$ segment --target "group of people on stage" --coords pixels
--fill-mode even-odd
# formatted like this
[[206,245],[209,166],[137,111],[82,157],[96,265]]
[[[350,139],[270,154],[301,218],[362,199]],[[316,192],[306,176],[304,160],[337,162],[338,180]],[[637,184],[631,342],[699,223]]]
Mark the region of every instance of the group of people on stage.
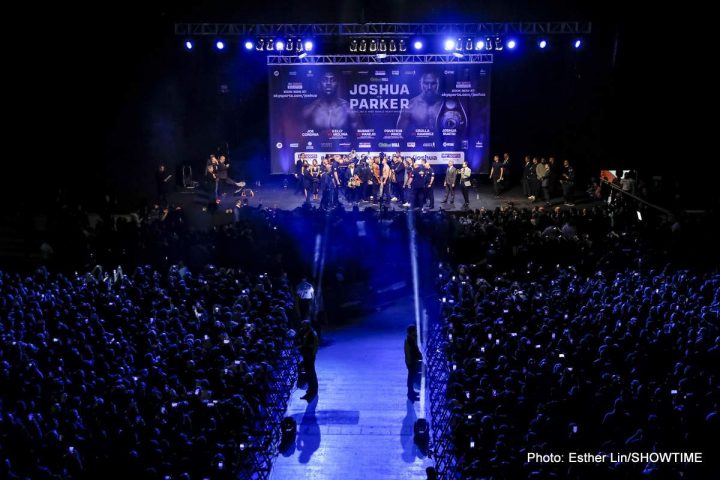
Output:
[[238,182],[230,178],[230,165],[225,155],[221,154],[217,155],[211,154],[208,159],[206,164],[203,187],[210,194],[214,194],[215,199],[219,197],[224,193],[227,193],[225,189],[230,188],[236,193],[240,192],[245,185],[243,182]]
[[[550,205],[553,193],[559,185],[562,190],[563,201],[566,206],[574,206],[572,200],[576,179],[575,171],[568,160],[564,160],[562,167],[557,164],[554,157],[544,158],[532,157],[526,155],[524,161],[521,178],[523,193],[531,202],[535,202],[542,192],[546,205]],[[510,188],[511,184],[510,178],[512,170],[509,156],[506,152],[502,161],[498,155],[494,156],[490,174],[496,197],[499,197]]]
[[[307,202],[320,201],[321,207],[328,209],[338,205],[341,191],[347,203],[355,205],[361,202],[383,203],[388,202],[400,202],[404,207],[423,208],[427,205],[430,209],[434,208],[434,200],[433,187],[435,183],[435,173],[429,161],[404,157],[397,153],[391,157],[382,154],[372,157],[357,154],[354,150],[347,155],[327,154],[320,163],[315,159],[310,161],[301,153],[295,165],[296,189],[295,193],[303,193]],[[463,208],[469,208],[469,192],[471,171],[466,161],[458,168],[450,160],[444,179],[445,197],[442,203],[453,203],[457,185],[463,194]]]

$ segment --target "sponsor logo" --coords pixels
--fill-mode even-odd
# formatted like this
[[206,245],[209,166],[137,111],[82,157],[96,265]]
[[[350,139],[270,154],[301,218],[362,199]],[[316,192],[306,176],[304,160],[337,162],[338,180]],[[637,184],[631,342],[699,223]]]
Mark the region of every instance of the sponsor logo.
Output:
[[445,70],[444,73],[446,75],[451,74],[455,74],[455,71],[451,70]]
[[443,142],[442,145],[444,147],[453,147],[455,146],[454,142]]
[[289,147],[294,148],[299,148],[299,143],[291,143],[290,142]]
[[340,146],[347,147],[351,146],[351,143],[339,143]]
[[481,148],[483,147],[483,143],[480,141],[476,141],[475,146],[475,148]]
[[378,147],[383,148],[398,148],[400,147],[400,143],[398,142],[390,143],[384,142],[380,142],[379,144],[378,142]]
[[375,71],[374,75],[379,76],[385,76],[386,74],[386,72],[384,71]]
[[283,145],[281,142],[277,142],[276,144],[276,148],[279,149],[280,149],[284,146]]
[[312,141],[311,141],[307,142],[308,147],[309,146],[312,146],[313,145]]
[[276,69],[273,73],[273,75],[277,77],[278,75],[279,77],[279,71],[277,70]]
[[422,146],[425,147],[433,148],[435,147],[435,143],[434,142],[431,142],[427,143],[423,143]]
[[290,71],[289,74],[289,76],[296,76],[297,74],[297,72],[295,71]]
[[332,143],[328,142],[324,142],[320,144],[321,149],[322,148],[330,148],[332,147]]
[[392,72],[391,70],[391,74],[397,76],[401,73],[397,70],[393,70]]
[[407,145],[408,148],[415,148],[416,144],[415,142],[408,142]]
[[441,158],[448,159],[454,159],[461,158],[463,157],[462,153],[442,153],[441,156]]
[[408,75],[415,75],[416,71],[414,70],[408,70],[403,72],[405,73],[403,74]]
[[359,143],[359,148],[363,149],[366,148],[371,148],[371,144],[369,143],[361,143],[363,142]]
[[456,84],[456,88],[470,88],[472,87],[471,82],[467,81],[458,81]]
[[368,75],[369,73],[369,71],[359,71],[356,73],[363,75]]

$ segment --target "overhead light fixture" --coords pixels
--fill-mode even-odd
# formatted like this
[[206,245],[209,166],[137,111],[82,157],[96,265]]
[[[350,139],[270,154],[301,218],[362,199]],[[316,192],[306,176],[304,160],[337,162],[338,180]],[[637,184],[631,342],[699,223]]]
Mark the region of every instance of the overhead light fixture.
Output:
[[398,43],[399,43],[398,47],[400,52],[404,52],[407,51],[407,43],[405,39],[400,39]]
[[382,52],[386,52],[387,50],[387,43],[385,39],[381,39],[379,40],[378,51]]
[[371,39],[369,43],[369,51],[372,52],[376,52],[378,47],[377,44],[377,40],[373,39]]
[[349,50],[351,52],[357,52],[358,48],[358,43],[357,39],[352,39],[350,43]]
[[360,39],[359,50],[361,52],[366,52],[367,50],[367,40],[363,39],[361,41]]
[[261,38],[261,39],[258,40],[255,46],[255,47],[257,51],[261,51],[265,48],[264,47],[265,40]]
[[396,52],[397,50],[397,45],[395,40],[394,39],[390,39],[388,48],[390,52]]

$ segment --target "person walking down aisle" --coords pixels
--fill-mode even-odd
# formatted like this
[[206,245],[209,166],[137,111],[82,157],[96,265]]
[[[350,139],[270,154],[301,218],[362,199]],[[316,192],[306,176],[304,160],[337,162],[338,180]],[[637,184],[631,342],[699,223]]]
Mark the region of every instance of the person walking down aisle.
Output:
[[419,399],[419,394],[414,389],[414,382],[420,371],[420,367],[422,359],[422,355],[417,345],[417,330],[415,325],[411,325],[407,327],[407,334],[404,345],[405,361],[408,372],[407,375],[407,398],[413,402]]

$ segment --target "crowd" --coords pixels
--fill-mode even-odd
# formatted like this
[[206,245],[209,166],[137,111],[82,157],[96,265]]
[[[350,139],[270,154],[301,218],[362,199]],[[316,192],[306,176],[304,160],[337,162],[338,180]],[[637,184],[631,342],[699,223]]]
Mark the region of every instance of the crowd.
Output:
[[165,272],[149,267],[138,267],[128,275],[119,269],[109,273],[97,268],[91,273],[76,275],[50,274],[44,267],[27,276],[0,272],[0,426],[0,478],[105,478],[111,474],[116,478],[236,478],[239,471],[250,468],[267,403],[280,354],[293,335],[294,301],[287,278],[250,274],[238,269],[222,269],[209,266],[195,272],[180,266]]
[[[514,280],[505,274],[486,279],[469,266],[443,270],[441,300],[448,359],[451,365],[447,388],[447,402],[451,415],[453,453],[459,460],[463,478],[639,478],[641,473],[651,478],[710,478],[699,473],[711,471],[713,459],[705,432],[717,431],[720,420],[717,366],[720,356],[720,274],[695,275],[686,271],[629,270],[613,274],[600,271],[587,277],[562,268],[542,275],[532,271],[525,280]],[[601,464],[528,463],[527,453],[563,453],[571,451],[596,453],[653,452],[705,452],[705,464]]]
[[[653,214],[629,202],[620,201],[587,209],[501,209],[460,213],[449,223],[451,234],[436,276],[439,287],[439,330],[449,374],[444,402],[451,422],[448,442],[462,478],[485,479],[536,478],[588,479],[593,478],[714,478],[719,471],[705,433],[717,430],[720,419],[720,393],[716,366],[720,356],[720,280],[713,245],[718,239],[707,231],[707,225]],[[545,454],[572,452],[599,454],[638,452],[703,452],[704,463],[547,463],[528,461],[528,453]]]

